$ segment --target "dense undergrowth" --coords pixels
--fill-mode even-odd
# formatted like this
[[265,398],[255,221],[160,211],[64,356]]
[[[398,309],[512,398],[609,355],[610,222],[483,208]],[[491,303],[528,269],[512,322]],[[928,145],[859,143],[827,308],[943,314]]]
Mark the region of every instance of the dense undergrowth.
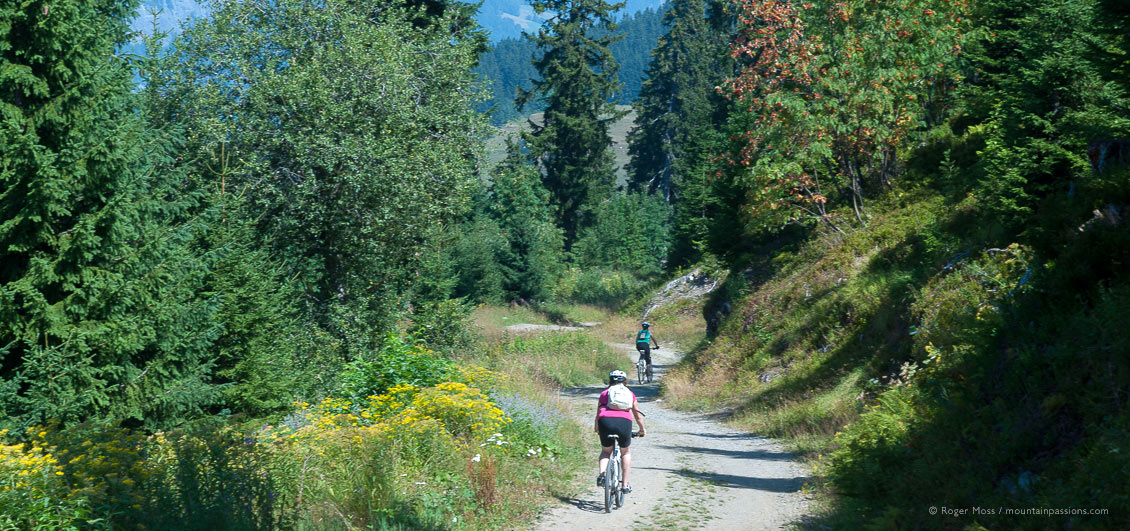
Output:
[[[980,217],[972,197],[956,202],[926,190],[896,192],[873,208],[872,224],[865,230],[817,235],[759,250],[733,271],[713,302],[733,301],[733,311],[718,333],[664,381],[665,395],[683,408],[732,407],[734,423],[755,432],[788,440],[812,462],[823,492],[830,495],[823,521],[834,528],[866,526],[877,529],[934,528],[1120,528],[1128,517],[1127,401],[1130,397],[1130,342],[1125,333],[1130,305],[1130,235],[1125,224],[1091,217],[1094,203],[1125,204],[1125,187],[1105,186],[1048,200],[1030,229],[1002,242],[1002,231]],[[965,513],[955,517],[931,516],[928,508],[1038,508],[1068,510],[1076,514],[1015,516]]]
[[[578,333],[527,336],[498,336],[462,353],[457,361],[394,337],[369,361],[352,363],[344,373],[341,393],[312,403],[298,402],[290,414],[274,420],[219,419],[149,435],[115,426],[85,424],[63,428],[56,424],[32,428],[21,441],[0,448],[0,528],[75,529],[87,528],[210,529],[492,529],[517,527],[534,517],[542,499],[564,490],[581,460],[582,437],[562,411],[554,386],[590,383],[623,361],[597,340]],[[484,310],[523,321],[522,311]]]

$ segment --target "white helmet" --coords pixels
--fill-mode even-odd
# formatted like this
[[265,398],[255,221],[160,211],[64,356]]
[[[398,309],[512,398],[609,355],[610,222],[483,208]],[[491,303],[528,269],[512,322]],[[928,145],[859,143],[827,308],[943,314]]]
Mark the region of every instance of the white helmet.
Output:
[[609,373],[609,384],[621,383],[627,381],[627,375],[624,371],[618,370],[614,370]]

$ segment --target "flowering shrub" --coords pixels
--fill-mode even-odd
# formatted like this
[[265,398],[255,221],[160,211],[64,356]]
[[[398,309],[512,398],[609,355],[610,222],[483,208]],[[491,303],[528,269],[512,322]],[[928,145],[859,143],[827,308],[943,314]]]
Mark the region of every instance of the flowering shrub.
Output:
[[527,448],[527,456],[540,456],[553,453],[552,448],[546,446],[548,440],[552,440],[554,431],[566,421],[566,417],[559,411],[534,402],[517,393],[501,393],[494,397],[496,403],[502,410],[506,412],[511,421],[506,427],[506,432],[515,439],[518,445]]
[[411,409],[405,411],[411,417],[421,416],[434,418],[440,421],[449,432],[458,436],[465,436],[475,439],[481,439],[495,432],[510,421],[501,410],[480,391],[461,383],[449,382],[422,391],[414,398]]
[[[27,444],[0,445],[0,529],[32,528],[41,529],[65,529],[72,518],[82,515],[85,501],[79,497],[70,497],[57,457],[41,441]],[[7,430],[0,430],[0,437],[7,435]]]
[[149,469],[142,451],[147,439],[122,428],[100,425],[81,424],[62,431],[56,423],[50,423],[45,427],[33,431],[31,439],[34,444],[54,450],[71,498],[86,499],[92,510],[114,512],[140,507],[145,495],[138,487],[147,480]]
[[476,366],[451,369],[451,381],[425,386],[397,382],[383,392],[360,399],[329,397],[314,404],[298,402],[294,412],[278,424],[253,427],[211,422],[147,436],[120,427],[81,425],[60,429],[56,423],[30,431],[26,443],[0,446],[0,528],[34,528],[57,529],[95,527],[170,528],[188,520],[205,527],[274,528],[337,526],[344,518],[349,527],[441,527],[490,515],[482,509],[501,502],[505,486],[497,483],[507,460],[557,456],[551,440],[561,413],[551,414],[516,394],[499,392],[500,400],[522,417],[515,429],[513,419],[484,391],[508,381],[508,376]]

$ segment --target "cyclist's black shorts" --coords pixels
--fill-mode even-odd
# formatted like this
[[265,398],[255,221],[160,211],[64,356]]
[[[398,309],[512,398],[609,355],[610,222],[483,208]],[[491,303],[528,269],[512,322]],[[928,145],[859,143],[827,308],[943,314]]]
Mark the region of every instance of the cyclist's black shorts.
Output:
[[637,342],[636,347],[637,351],[639,351],[641,356],[645,359],[647,363],[651,363],[650,343],[642,342]]
[[598,431],[602,447],[607,447],[613,444],[611,436],[613,433],[619,437],[619,446],[623,448],[630,446],[632,437],[632,422],[630,419],[614,417],[600,417],[598,420]]

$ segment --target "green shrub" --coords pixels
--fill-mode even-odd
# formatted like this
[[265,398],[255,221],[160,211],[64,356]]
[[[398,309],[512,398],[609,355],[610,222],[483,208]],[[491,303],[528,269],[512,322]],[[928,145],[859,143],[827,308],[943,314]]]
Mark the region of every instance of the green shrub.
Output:
[[557,280],[554,290],[556,298],[580,303],[601,305],[615,307],[647,288],[648,284],[632,273],[598,268],[585,269],[576,267],[565,270]]
[[476,339],[472,332],[471,315],[473,306],[461,299],[448,299],[437,302],[421,304],[412,317],[412,324],[409,330],[410,335],[434,350],[450,353],[456,353],[466,351],[475,343]]
[[342,390],[348,396],[357,399],[380,394],[397,385],[428,386],[444,381],[450,374],[453,366],[450,361],[421,344],[409,344],[396,335],[390,334],[386,339],[384,346],[369,359],[357,360],[348,364],[342,374]]

